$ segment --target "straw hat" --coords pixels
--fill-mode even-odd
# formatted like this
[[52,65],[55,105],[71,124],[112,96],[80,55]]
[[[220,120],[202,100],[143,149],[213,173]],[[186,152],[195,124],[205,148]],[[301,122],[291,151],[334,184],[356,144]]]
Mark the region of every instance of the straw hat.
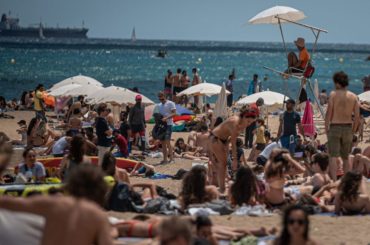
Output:
[[297,45],[297,46],[302,48],[305,47],[305,39],[300,37],[298,38],[297,39],[297,40],[293,42]]

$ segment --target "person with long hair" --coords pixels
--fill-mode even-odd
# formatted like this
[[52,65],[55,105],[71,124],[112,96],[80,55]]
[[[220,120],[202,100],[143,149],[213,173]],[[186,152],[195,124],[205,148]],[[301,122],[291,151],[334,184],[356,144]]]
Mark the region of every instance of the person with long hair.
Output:
[[288,150],[284,149],[274,149],[271,154],[269,159],[265,167],[265,174],[266,184],[267,190],[265,195],[266,203],[273,207],[280,207],[286,204],[284,188],[285,184],[285,176],[290,175],[302,174],[305,170],[305,168],[292,158]]
[[226,173],[227,159],[229,151],[229,145],[231,142],[232,150],[232,170],[235,171],[237,170],[238,161],[237,154],[237,149],[236,140],[241,132],[248,126],[255,121],[256,117],[256,112],[245,107],[243,107],[240,111],[239,115],[232,116],[216,127],[212,130],[209,137],[210,141],[210,154],[212,166],[213,171],[214,171],[213,175],[217,176],[217,178],[213,178],[218,186],[221,193],[225,193],[225,183]]
[[334,200],[335,208],[335,213],[340,214],[370,214],[370,201],[369,196],[366,190],[364,179],[362,176],[361,172],[355,171],[348,171],[343,177],[340,182],[337,193]]
[[86,147],[85,141],[84,137],[80,135],[77,135],[73,137],[71,141],[69,150],[69,154],[64,157],[61,162],[60,171],[59,175],[61,179],[66,180],[71,170],[77,166],[83,163],[91,163],[90,159],[85,155]]
[[273,245],[314,245],[318,244],[309,237],[309,219],[308,214],[302,207],[295,205],[289,207],[284,211],[282,223],[283,228],[282,228],[280,236],[274,241]]
[[208,185],[207,176],[207,170],[204,166],[200,165],[196,165],[186,174],[183,180],[182,184],[182,188],[179,197],[181,205],[184,209],[188,207],[188,205],[193,204],[198,204],[214,200],[214,199],[218,199],[219,194],[215,186]]
[[256,205],[257,185],[257,181],[256,177],[253,172],[252,169],[246,166],[241,166],[238,170],[236,174],[235,182],[231,186],[229,192],[229,199],[232,205],[237,206],[235,205],[242,206],[243,204],[250,205]]
[[19,165],[17,171],[16,169],[16,173],[20,173],[24,175],[26,178],[28,182],[43,182],[45,179],[46,174],[45,169],[42,163],[38,162],[37,162],[36,158],[37,154],[35,150],[31,148],[26,148],[23,153],[23,156],[24,162]]

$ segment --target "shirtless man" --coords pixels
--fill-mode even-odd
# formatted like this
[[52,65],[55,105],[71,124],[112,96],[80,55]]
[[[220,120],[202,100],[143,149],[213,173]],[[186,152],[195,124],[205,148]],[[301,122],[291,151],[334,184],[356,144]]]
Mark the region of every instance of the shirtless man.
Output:
[[[344,173],[347,173],[349,169],[348,157],[351,150],[353,135],[357,131],[360,117],[359,112],[359,104],[356,95],[346,89],[350,81],[347,74],[341,71],[334,74],[333,79],[335,86],[335,91],[331,92],[329,99],[327,112],[325,119],[325,129],[327,133],[328,141],[328,151],[330,156],[329,173],[330,177],[335,181],[337,180],[337,160],[340,156],[343,161],[343,167]],[[352,119],[353,115],[355,119]]]
[[79,109],[80,111],[82,110],[82,106],[84,99],[84,97],[83,96],[79,96],[77,100],[78,101],[73,102],[71,106],[69,108],[67,112],[65,117],[66,117],[67,122],[68,122],[70,117],[72,116],[75,109]]
[[[24,198],[4,197],[0,198],[0,208],[16,212],[22,212],[35,214],[44,217],[46,221],[45,225],[42,231],[43,235],[40,244],[46,245],[53,244],[68,245],[97,244],[106,245],[113,244],[110,233],[111,229],[106,214],[93,201],[104,201],[104,194],[107,189],[103,177],[103,173],[97,167],[90,165],[79,165],[70,177],[66,189],[74,197],[60,196],[39,196],[32,198]],[[14,238],[16,241],[17,237],[15,234]],[[91,183],[88,185],[83,183]]]
[[[197,68],[193,68],[192,71],[193,75],[192,86],[194,86],[201,83],[202,82],[200,77],[197,71]],[[199,96],[194,96],[194,101],[195,105],[199,108]]]
[[[209,145],[210,149],[211,165],[214,169],[211,169],[215,172],[211,175],[217,175],[217,180],[214,184],[218,185],[220,189],[220,193],[225,193],[225,184],[226,172],[227,158],[229,150],[229,144],[231,141],[232,149],[232,157],[233,161],[232,166],[232,170],[236,172],[238,162],[237,155],[237,151],[236,140],[242,130],[243,130],[252,123],[256,120],[256,111],[242,108],[240,112],[239,116],[234,116],[230,117],[214,129],[211,131],[209,139],[210,139]],[[215,180],[214,176],[212,180]]]
[[73,136],[79,133],[81,133],[80,132],[82,125],[82,121],[80,117],[81,116],[81,112],[78,108],[73,111],[73,115],[69,118],[68,125],[69,130],[71,131]]
[[181,74],[182,70],[179,68],[178,67],[176,75],[172,76],[173,95],[172,100],[172,101],[177,102],[176,94],[180,92],[181,90],[181,80],[182,76]]

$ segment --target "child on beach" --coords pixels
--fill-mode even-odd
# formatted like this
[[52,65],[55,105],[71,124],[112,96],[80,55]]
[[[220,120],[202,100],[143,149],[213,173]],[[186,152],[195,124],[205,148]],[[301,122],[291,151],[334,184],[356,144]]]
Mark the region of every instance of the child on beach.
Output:
[[254,130],[256,135],[256,140],[255,145],[252,150],[248,159],[248,161],[255,161],[257,157],[264,149],[266,145],[265,130],[266,129],[264,125],[264,119],[260,118],[256,120],[256,124],[257,128]]
[[21,120],[17,123],[19,126],[19,128],[15,131],[22,136],[20,140],[13,140],[12,143],[14,145],[21,145],[25,146],[27,143],[27,124],[25,120]]
[[[244,145],[242,139],[238,138],[237,137],[236,143],[237,149],[237,153],[238,169],[242,166],[247,166],[247,164],[244,153],[243,146]],[[228,159],[228,167],[229,175],[232,176],[233,176],[232,165],[232,154],[230,151]]]

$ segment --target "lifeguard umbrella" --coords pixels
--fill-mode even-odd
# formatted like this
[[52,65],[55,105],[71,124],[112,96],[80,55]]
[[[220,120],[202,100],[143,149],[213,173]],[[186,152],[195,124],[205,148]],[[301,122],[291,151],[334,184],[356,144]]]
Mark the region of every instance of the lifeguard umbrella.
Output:
[[245,105],[254,103],[260,98],[262,98],[264,100],[264,104],[268,106],[276,104],[282,104],[284,100],[285,99],[289,99],[288,97],[283,94],[271,91],[264,91],[262,92],[256,93],[249,96],[243,98],[236,102],[236,105]]
[[89,85],[102,86],[104,85],[95,79],[87,76],[80,75],[76,75],[78,76],[74,76],[61,81],[52,86],[51,91],[56,89],[57,88],[67,85],[72,84],[85,85]]
[[[188,88],[178,94],[178,96],[186,95],[189,96],[201,96],[205,95],[207,96],[211,96],[215,95],[220,94],[222,87],[218,85],[212,83],[208,83],[204,82]],[[230,94],[231,93],[227,90],[226,89],[226,94]]]
[[[139,94],[132,91],[128,89],[112,85],[112,86],[101,89],[92,94],[88,96],[87,95],[87,99],[90,99],[92,103],[106,103],[129,104],[135,104],[135,97]],[[154,104],[154,102],[142,94],[142,103],[146,105]]]
[[370,91],[365,91],[367,92],[364,92],[358,95],[359,100],[362,101],[366,102],[370,102]]
[[305,14],[301,11],[287,6],[276,6],[265,10],[259,13],[248,21],[249,23],[254,24],[279,24],[279,26],[284,46],[284,47],[287,54],[287,50],[281,24],[287,22],[296,22],[305,18],[306,18]]

